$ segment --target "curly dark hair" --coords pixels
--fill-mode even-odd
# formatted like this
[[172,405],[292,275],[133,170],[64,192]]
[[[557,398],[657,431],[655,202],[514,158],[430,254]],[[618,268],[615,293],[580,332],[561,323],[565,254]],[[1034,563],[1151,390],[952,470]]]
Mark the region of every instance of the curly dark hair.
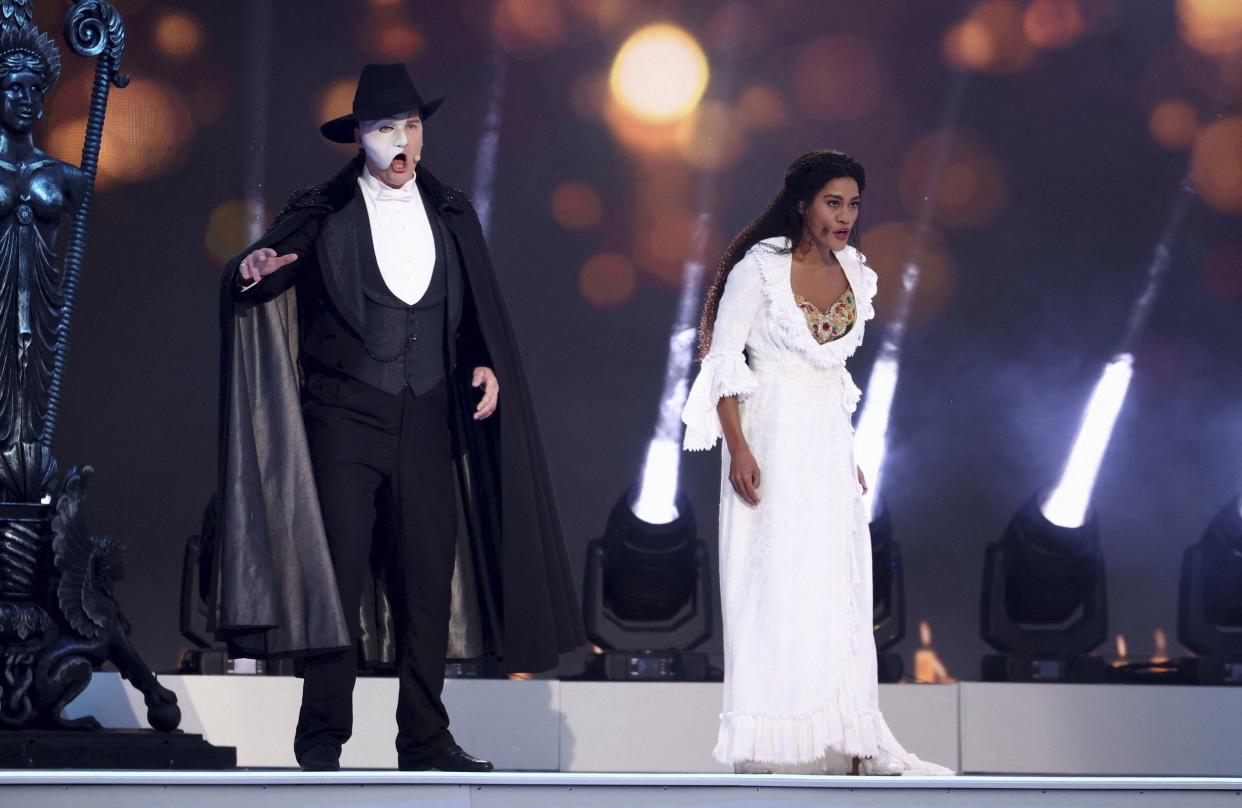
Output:
[[[750,248],[765,239],[782,236],[788,239],[789,247],[772,249],[777,253],[788,254],[802,245],[806,236],[806,227],[801,209],[810,204],[821,189],[831,180],[846,177],[855,179],[861,193],[865,188],[865,170],[858,161],[837,150],[820,150],[807,153],[794,160],[785,173],[783,187],[765,210],[734,238],[724,253],[706,296],[699,324],[698,338],[699,344],[698,358],[702,360],[710,349],[718,305],[729,274]],[[858,247],[858,229],[855,225],[850,236],[850,244]]]

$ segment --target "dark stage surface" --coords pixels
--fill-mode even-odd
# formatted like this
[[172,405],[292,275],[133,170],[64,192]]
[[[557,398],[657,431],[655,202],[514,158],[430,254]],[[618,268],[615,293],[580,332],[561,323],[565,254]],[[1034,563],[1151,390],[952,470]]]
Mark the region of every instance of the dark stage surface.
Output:
[[[318,123],[345,111],[362,62],[405,60],[424,96],[449,96],[427,128],[425,162],[447,181],[473,194],[490,93],[501,93],[489,239],[529,370],[575,570],[621,492],[637,480],[656,416],[692,216],[705,204],[715,214],[711,252],[766,206],[791,158],[812,148],[843,148],[868,167],[861,246],[880,275],[879,316],[851,370],[863,388],[896,299],[903,256],[922,203],[933,133],[946,124],[946,105],[961,92],[954,133],[894,403],[884,489],[904,553],[910,625],[926,619],[950,674],[974,679],[984,647],[977,622],[984,553],[1022,502],[1057,479],[1100,368],[1116,350],[1192,156],[1197,184],[1149,323],[1135,347],[1135,375],[1094,491],[1109,574],[1110,635],[1125,634],[1131,658],[1150,657],[1162,628],[1176,657],[1177,572],[1182,551],[1242,486],[1242,244],[1241,69],[1229,73],[1186,43],[1174,3],[1112,1],[869,4],[787,0],[720,3],[539,0],[462,3],[262,0],[239,3],[121,0],[130,35],[125,57],[134,85],[113,93],[57,441],[61,462],[95,464],[90,522],[127,539],[129,582],[119,590],[137,645],[157,670],[174,668],[182,641],[176,629],[181,555],[215,483],[217,281],[224,258],[248,242],[246,195],[261,191],[269,217],[292,190],[328,176],[352,154],[319,138]],[[704,103],[689,124],[638,131],[604,111],[609,66],[621,43],[642,24],[677,22],[701,42],[712,71]],[[85,60],[69,58],[38,135],[56,156],[76,162],[89,84]],[[714,454],[686,456],[680,479],[714,554],[719,459]],[[1076,8],[1078,27],[1039,22],[1044,5]],[[59,4],[42,3],[39,25],[56,32]],[[899,649],[908,661],[919,642],[913,630]],[[704,204],[698,191],[709,171],[715,185]],[[959,72],[949,58],[981,68]]]

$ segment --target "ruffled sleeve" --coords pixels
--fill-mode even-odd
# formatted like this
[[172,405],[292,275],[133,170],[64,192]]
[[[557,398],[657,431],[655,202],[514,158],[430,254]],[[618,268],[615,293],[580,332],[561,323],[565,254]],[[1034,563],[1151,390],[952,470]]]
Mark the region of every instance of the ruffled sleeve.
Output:
[[856,303],[859,315],[864,321],[875,318],[874,298],[878,290],[878,274],[867,265],[865,255],[855,248],[851,248],[854,257],[858,264],[860,274],[861,286],[856,297]]
[[683,445],[686,450],[697,451],[712,449],[723,434],[716,408],[721,397],[733,396],[744,399],[757,389],[757,380],[746,362],[743,351],[763,302],[759,271],[754,259],[749,254],[733,268],[729,275],[719,303],[709,353],[703,360],[699,374],[688,395],[682,416],[686,429]]

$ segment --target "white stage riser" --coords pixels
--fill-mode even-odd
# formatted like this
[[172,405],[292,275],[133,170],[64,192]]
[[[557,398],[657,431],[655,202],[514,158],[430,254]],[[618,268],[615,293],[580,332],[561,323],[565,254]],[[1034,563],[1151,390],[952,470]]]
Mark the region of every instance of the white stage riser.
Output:
[[[983,774],[1234,776],[1242,774],[1242,723],[1221,717],[1242,715],[1242,688],[963,683],[955,685],[881,685],[881,705],[898,738],[920,756],[962,771]],[[720,707],[720,685],[697,683],[627,683],[479,680],[448,680],[445,693],[455,735],[464,747],[511,771],[612,772],[727,772],[711,755]],[[292,740],[302,682],[290,677],[166,676],[160,680],[178,694],[184,716],[182,729],[203,734],[214,744],[237,746],[240,767],[293,767]],[[355,694],[356,733],[344,751],[342,765],[354,768],[395,768],[395,679],[360,679]],[[70,715],[95,714],[107,727],[144,727],[142,697],[115,674],[100,674],[68,711]]]
[[50,773],[0,773],[0,804],[36,808],[141,808],[245,806],[249,808],[521,808],[711,806],[849,806],[853,808],[907,808],[911,806],[1001,808],[1044,805],[1065,808],[1239,806],[1242,782],[1094,781],[1023,780],[1000,778],[958,778],[932,781],[895,778],[843,778],[622,775],[477,776],[453,779],[451,775],[381,775],[377,773],[270,775],[255,772],[215,776],[199,775],[179,780],[161,774],[129,775],[114,772],[101,775]]

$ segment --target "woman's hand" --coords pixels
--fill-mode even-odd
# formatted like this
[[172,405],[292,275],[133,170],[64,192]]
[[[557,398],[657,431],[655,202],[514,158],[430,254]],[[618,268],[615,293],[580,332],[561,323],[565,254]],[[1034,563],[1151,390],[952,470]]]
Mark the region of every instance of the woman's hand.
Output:
[[760,501],[758,494],[758,490],[760,486],[760,470],[757,462],[748,446],[744,445],[731,453],[731,462],[729,476],[729,480],[737,494],[750,506],[757,507]]
[[864,494],[868,493],[869,488],[864,474],[860,467],[856,466],[857,479],[861,487]]
[[277,255],[276,251],[270,248],[261,248],[250,253],[240,262],[239,273],[243,280],[252,284],[273,273],[284,266],[297,260],[298,256],[294,253],[283,255]]

